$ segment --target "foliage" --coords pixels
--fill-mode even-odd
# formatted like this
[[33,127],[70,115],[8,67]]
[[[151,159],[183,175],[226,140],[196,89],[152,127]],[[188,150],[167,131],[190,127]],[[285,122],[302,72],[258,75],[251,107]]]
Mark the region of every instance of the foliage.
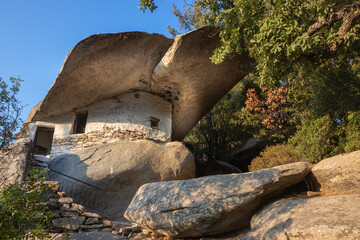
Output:
[[[193,0],[193,5],[198,6],[206,12],[206,23],[216,27],[220,27],[220,34],[222,45],[216,50],[212,59],[216,63],[220,63],[227,57],[235,53],[248,52],[250,56],[256,60],[258,77],[261,83],[272,84],[277,84],[281,81],[295,77],[298,70],[302,68],[315,63],[320,67],[329,59],[341,60],[344,55],[349,59],[354,59],[354,55],[359,53],[360,26],[359,21],[360,12],[358,0],[311,0],[307,1],[295,0],[222,0],[218,1],[208,0]],[[140,0],[142,7],[152,9],[153,0]]]
[[[252,136],[251,127],[241,120],[242,115],[239,113],[244,106],[244,101],[245,103],[247,89],[254,86],[252,82],[248,80],[244,80],[238,84],[214,106],[212,110],[198,122],[198,123],[189,133],[185,138],[184,142],[193,152],[197,158],[205,154],[219,160],[228,160],[230,150],[241,144],[246,140]],[[213,136],[211,138],[211,132]]]
[[139,9],[143,11],[144,13],[146,9],[148,9],[152,12],[157,9],[157,7],[154,2],[153,0],[141,0],[141,1]]
[[22,121],[20,117],[21,112],[23,108],[20,101],[16,98],[19,91],[20,84],[23,80],[20,79],[20,77],[16,78],[11,77],[10,80],[11,85],[9,86],[5,81],[0,78],[0,138],[0,150],[4,148],[10,144],[14,138],[14,132]]
[[45,204],[45,192],[49,190],[49,186],[44,183],[46,177],[45,173],[35,169],[30,169],[30,175],[25,182],[18,182],[11,185],[7,185],[5,189],[0,194],[1,199],[0,202],[0,233],[1,239],[27,239],[32,238],[45,239],[48,235],[44,227],[50,226],[54,213],[50,212]]
[[304,120],[295,135],[289,140],[289,144],[295,147],[299,151],[304,153],[306,157],[315,162],[322,160],[322,159],[331,155],[331,153],[336,146],[336,132],[335,123],[328,115],[316,119]]
[[[360,110],[360,0],[311,0],[307,1],[295,0],[193,0],[182,13],[175,7],[173,12],[178,17],[181,29],[188,31],[194,27],[194,19],[201,23],[219,28],[221,44],[211,58],[213,62],[220,63],[233,54],[247,54],[256,61],[256,70],[247,77],[254,86],[247,92],[246,100],[234,110],[228,109],[222,113],[213,110],[211,125],[217,126],[214,114],[232,114],[229,121],[238,122],[232,126],[239,128],[237,134],[245,133],[263,138],[270,144],[277,142],[287,142],[306,154],[309,159],[316,162],[325,157],[344,152],[359,149],[360,143],[359,121],[358,114]],[[210,126],[205,117],[197,127],[202,124],[203,133]],[[207,144],[209,149],[217,144],[210,140]],[[200,134],[190,136],[198,141]],[[227,151],[232,147],[221,147]],[[239,135],[232,138],[242,139]],[[148,2],[155,2],[140,0],[141,3]],[[220,128],[213,132],[222,132]],[[200,140],[199,145],[207,141]],[[234,143],[241,144],[242,140]]]
[[302,154],[296,150],[291,146],[286,144],[277,144],[279,145],[275,145],[266,147],[264,151],[259,154],[261,155],[253,159],[249,168],[250,171],[256,171],[261,169],[270,168],[276,166],[290,163],[301,162],[305,161],[309,162],[309,159],[308,159]]
[[184,0],[184,4],[181,11],[178,8],[174,3],[172,13],[177,17],[179,25],[177,26],[178,30],[172,27],[168,26],[168,30],[170,34],[174,37],[180,34],[180,31],[186,31],[186,32],[205,26],[205,17],[207,13],[206,12],[197,2],[193,2],[193,4],[189,4]]
[[346,137],[345,138],[344,150],[345,152],[349,152],[353,151],[360,150],[360,111],[356,112],[354,112],[349,115],[347,124],[345,128]]
[[267,136],[268,139],[274,142],[280,142],[286,139],[295,131],[296,121],[294,118],[294,112],[292,108],[292,104],[288,101],[288,87],[283,86],[273,89],[269,89],[265,87],[259,88],[257,90],[254,88],[248,89],[246,94],[247,98],[245,102],[245,110],[251,111],[248,114],[252,121],[258,124],[260,129],[260,136]]

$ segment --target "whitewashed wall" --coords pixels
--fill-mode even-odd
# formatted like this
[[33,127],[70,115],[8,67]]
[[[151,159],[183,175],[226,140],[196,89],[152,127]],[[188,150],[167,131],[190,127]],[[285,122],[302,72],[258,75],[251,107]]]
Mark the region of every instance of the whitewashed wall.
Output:
[[[149,139],[161,142],[167,142],[171,140],[171,133],[172,105],[158,96],[143,92],[137,92],[133,93],[128,93],[96,102],[91,105],[63,115],[55,118],[44,121],[40,121],[28,124],[28,137],[34,138],[37,127],[51,127],[55,129],[53,140],[53,145],[51,151],[52,156],[60,155],[68,152],[76,148],[82,148],[104,143],[126,140]],[[72,134],[73,126],[76,114],[76,112],[84,112],[88,111],[87,125],[86,123],[85,133],[79,134]],[[150,116],[160,120],[158,129],[151,128]]]

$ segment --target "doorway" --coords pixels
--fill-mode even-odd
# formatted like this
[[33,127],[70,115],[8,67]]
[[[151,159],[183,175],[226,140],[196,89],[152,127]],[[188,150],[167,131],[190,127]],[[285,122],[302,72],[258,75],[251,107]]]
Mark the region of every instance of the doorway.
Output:
[[35,135],[34,142],[33,154],[39,155],[43,155],[45,156],[50,154],[52,145],[54,130],[54,128],[44,127],[38,127]]

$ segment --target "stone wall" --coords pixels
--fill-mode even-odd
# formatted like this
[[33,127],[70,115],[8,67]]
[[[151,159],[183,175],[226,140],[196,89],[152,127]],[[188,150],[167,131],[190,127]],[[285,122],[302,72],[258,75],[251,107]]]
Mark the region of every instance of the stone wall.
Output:
[[141,230],[135,224],[128,222],[112,221],[103,219],[101,212],[94,211],[83,205],[75,202],[71,197],[68,197],[67,192],[60,192],[60,183],[56,181],[47,181],[45,182],[52,189],[46,193],[46,204],[49,209],[54,212],[56,216],[53,220],[53,225],[49,232],[57,232],[61,233],[65,231],[70,231],[70,236],[74,233],[89,232],[97,231],[114,233],[123,236],[128,236],[132,232],[138,232]]
[[[34,140],[37,128],[41,127],[54,128],[53,142],[51,150],[52,157],[70,152],[71,150],[84,148],[99,144],[108,143],[123,140],[131,140],[148,139],[160,142],[169,142],[171,138],[172,104],[157,96],[143,92],[135,92],[123,94],[96,102],[89,106],[84,107],[80,107],[72,112],[57,117],[35,122],[27,123],[26,128],[27,135],[23,133],[20,135],[28,137]],[[85,111],[88,115],[84,133],[77,134],[73,134],[73,131],[76,113],[84,113]],[[159,119],[158,126],[151,126],[151,118]]]
[[[95,131],[84,134],[77,134],[71,135],[65,138],[57,138],[53,140],[53,147],[51,153],[53,157],[61,155],[65,152],[69,152],[72,150],[85,148],[100,144],[112,143],[118,141],[126,140],[131,141],[147,139],[152,139],[151,136],[157,133],[147,132],[133,131],[125,130],[111,129],[107,128],[106,130],[100,131]],[[166,142],[166,138],[162,140],[164,141],[158,140],[160,142]],[[157,130],[153,130],[154,132]]]

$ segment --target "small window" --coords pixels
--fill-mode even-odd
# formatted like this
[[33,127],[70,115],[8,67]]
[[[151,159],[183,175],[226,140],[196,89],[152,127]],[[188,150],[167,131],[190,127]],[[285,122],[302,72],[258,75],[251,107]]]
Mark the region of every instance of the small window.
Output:
[[87,113],[84,113],[80,114],[76,114],[76,116],[73,129],[73,134],[77,134],[84,133],[87,121],[88,114]]
[[160,120],[158,118],[150,117],[150,119],[151,127],[157,129],[159,128],[159,124]]

